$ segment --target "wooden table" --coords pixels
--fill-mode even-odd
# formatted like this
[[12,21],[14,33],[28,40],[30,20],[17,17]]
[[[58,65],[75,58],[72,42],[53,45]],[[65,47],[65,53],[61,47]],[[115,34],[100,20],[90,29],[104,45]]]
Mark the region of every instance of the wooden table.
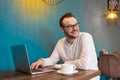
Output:
[[31,75],[23,73],[13,70],[10,71],[5,71],[0,73],[0,80],[88,80],[99,75],[100,75],[100,71],[98,70],[85,70],[87,71],[83,70],[78,70],[78,73],[76,73],[72,75],[63,75],[56,72],[57,71],[46,73],[34,75]]

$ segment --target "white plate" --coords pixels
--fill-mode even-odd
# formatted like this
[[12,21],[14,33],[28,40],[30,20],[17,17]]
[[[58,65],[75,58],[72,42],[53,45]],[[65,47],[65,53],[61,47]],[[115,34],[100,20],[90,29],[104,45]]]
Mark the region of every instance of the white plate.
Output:
[[56,72],[62,74],[66,75],[70,75],[74,74],[78,72],[78,70],[75,70],[71,73],[65,73],[61,71],[63,70],[59,70]]

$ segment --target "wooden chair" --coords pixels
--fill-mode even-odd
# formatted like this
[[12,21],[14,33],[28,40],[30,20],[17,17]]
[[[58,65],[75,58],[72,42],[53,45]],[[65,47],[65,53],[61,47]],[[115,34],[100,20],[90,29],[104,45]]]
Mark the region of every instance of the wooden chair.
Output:
[[106,54],[106,52],[103,48],[100,52],[100,54],[98,64],[100,71],[101,69],[101,74],[105,76],[106,76],[106,80],[109,78],[112,78],[112,80],[120,80],[120,51],[117,51],[110,54]]

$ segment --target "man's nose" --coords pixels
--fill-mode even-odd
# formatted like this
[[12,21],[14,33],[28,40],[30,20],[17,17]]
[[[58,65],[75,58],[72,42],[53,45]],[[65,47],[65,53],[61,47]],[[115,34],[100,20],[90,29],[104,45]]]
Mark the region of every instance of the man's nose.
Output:
[[77,30],[79,27],[77,25],[72,28],[75,30]]

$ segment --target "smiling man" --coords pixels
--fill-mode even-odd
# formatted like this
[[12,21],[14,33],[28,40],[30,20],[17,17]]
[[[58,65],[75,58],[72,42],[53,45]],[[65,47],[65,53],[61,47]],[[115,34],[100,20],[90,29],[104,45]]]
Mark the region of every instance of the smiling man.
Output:
[[[59,22],[60,24],[60,31],[64,33],[65,37],[59,40],[54,49],[50,57],[42,59],[40,59],[32,64],[31,67],[31,69],[36,69],[40,66],[45,67],[43,66],[53,65],[57,63],[61,58],[64,63],[68,63],[76,65],[77,69],[92,70],[98,70],[97,63],[97,57],[94,44],[92,36],[88,33],[84,32],[80,32],[79,29],[79,23],[75,17],[72,13],[67,13],[65,14],[61,17],[61,18]],[[94,80],[99,80],[99,77],[95,77],[97,78],[94,78]],[[93,80],[92,78],[91,80]]]

